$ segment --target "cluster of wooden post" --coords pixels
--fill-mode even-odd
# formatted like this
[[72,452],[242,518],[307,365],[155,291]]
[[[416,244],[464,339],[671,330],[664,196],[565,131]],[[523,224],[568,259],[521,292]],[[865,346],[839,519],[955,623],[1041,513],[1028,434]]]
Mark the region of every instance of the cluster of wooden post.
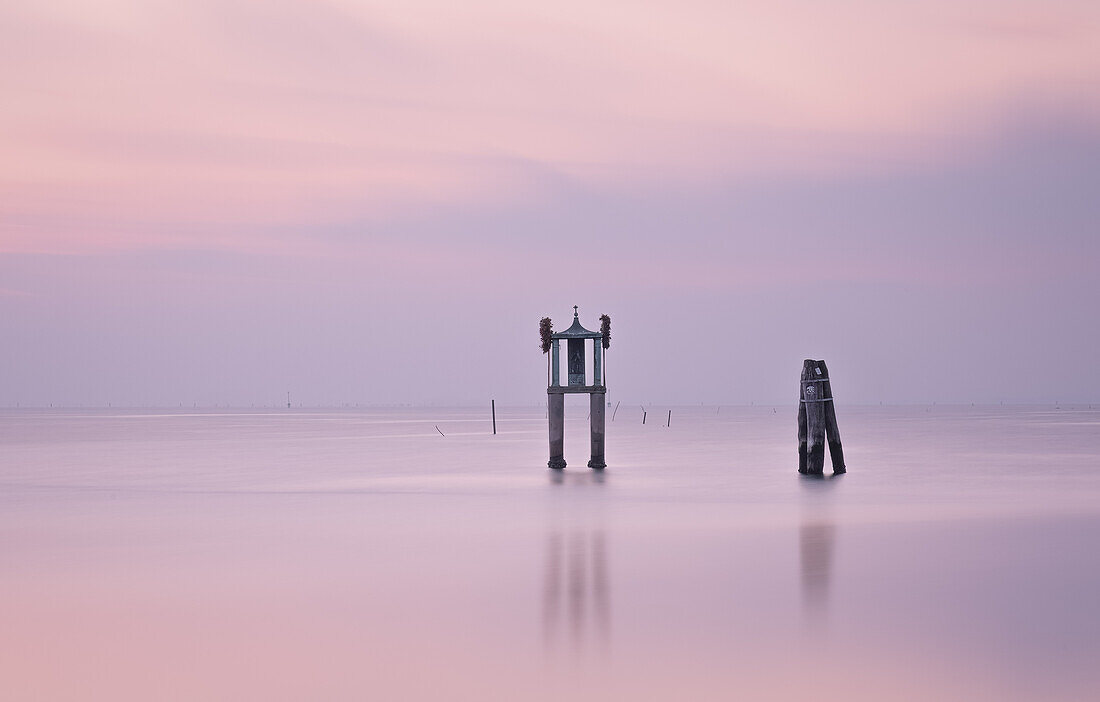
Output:
[[813,475],[823,475],[825,446],[827,440],[834,474],[842,474],[846,471],[827,366],[823,360],[805,359],[800,384],[800,398],[798,415],[799,463],[798,473]]

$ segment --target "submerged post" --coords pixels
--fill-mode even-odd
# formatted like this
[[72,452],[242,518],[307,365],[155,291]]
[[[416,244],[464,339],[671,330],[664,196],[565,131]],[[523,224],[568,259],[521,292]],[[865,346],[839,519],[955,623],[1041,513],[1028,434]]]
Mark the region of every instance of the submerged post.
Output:
[[825,447],[827,438],[834,475],[846,472],[827,368],[824,361],[805,359],[800,381],[800,398],[798,414],[799,474],[822,475],[823,471]]

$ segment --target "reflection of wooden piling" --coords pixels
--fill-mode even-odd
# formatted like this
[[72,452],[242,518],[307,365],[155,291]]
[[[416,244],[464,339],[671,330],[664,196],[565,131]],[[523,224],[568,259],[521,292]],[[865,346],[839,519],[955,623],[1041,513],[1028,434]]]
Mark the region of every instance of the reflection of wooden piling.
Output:
[[820,616],[825,613],[831,576],[833,553],[835,549],[835,525],[830,522],[804,522],[800,528],[800,554],[803,603],[809,615]]
[[799,472],[812,475],[821,475],[823,470],[825,446],[827,437],[834,473],[846,472],[828,372],[825,362],[806,359],[804,363],[800,383],[800,399],[798,415]]
[[549,445],[550,459],[547,465],[553,469],[563,469],[567,466],[564,457],[564,395],[560,393],[548,394],[549,434]]

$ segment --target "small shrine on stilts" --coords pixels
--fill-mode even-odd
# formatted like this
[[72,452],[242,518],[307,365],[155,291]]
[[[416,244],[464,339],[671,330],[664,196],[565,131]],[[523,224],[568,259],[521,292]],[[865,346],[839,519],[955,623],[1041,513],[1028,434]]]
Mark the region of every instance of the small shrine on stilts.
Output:
[[[591,331],[583,327],[579,320],[578,306],[574,306],[573,324],[563,332],[553,332],[551,318],[543,318],[540,323],[541,346],[544,354],[549,352],[548,403],[549,445],[549,468],[561,470],[567,466],[564,457],[564,395],[572,393],[587,393],[590,397],[590,432],[591,454],[588,467],[595,469],[605,469],[605,414],[607,389],[604,380],[602,353],[610,344],[610,316],[601,315],[601,331]],[[567,372],[567,384],[560,384],[560,343],[566,340]],[[592,351],[592,379],[588,383],[586,367],[586,349],[590,340]]]

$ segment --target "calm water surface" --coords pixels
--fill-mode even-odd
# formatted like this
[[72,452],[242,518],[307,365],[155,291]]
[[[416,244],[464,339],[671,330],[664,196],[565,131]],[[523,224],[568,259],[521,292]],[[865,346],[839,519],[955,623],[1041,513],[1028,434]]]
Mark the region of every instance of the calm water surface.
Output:
[[567,405],[566,472],[548,472],[544,411],[498,407],[499,435],[492,437],[487,408],[296,411],[9,410],[0,414],[0,698],[15,700],[621,699],[1082,700],[1100,698],[1100,413],[1085,407],[838,407],[850,474],[826,480],[798,477],[793,407],[683,408],[652,407],[643,427],[640,408],[621,407],[608,428],[607,471],[589,472],[584,402]]

